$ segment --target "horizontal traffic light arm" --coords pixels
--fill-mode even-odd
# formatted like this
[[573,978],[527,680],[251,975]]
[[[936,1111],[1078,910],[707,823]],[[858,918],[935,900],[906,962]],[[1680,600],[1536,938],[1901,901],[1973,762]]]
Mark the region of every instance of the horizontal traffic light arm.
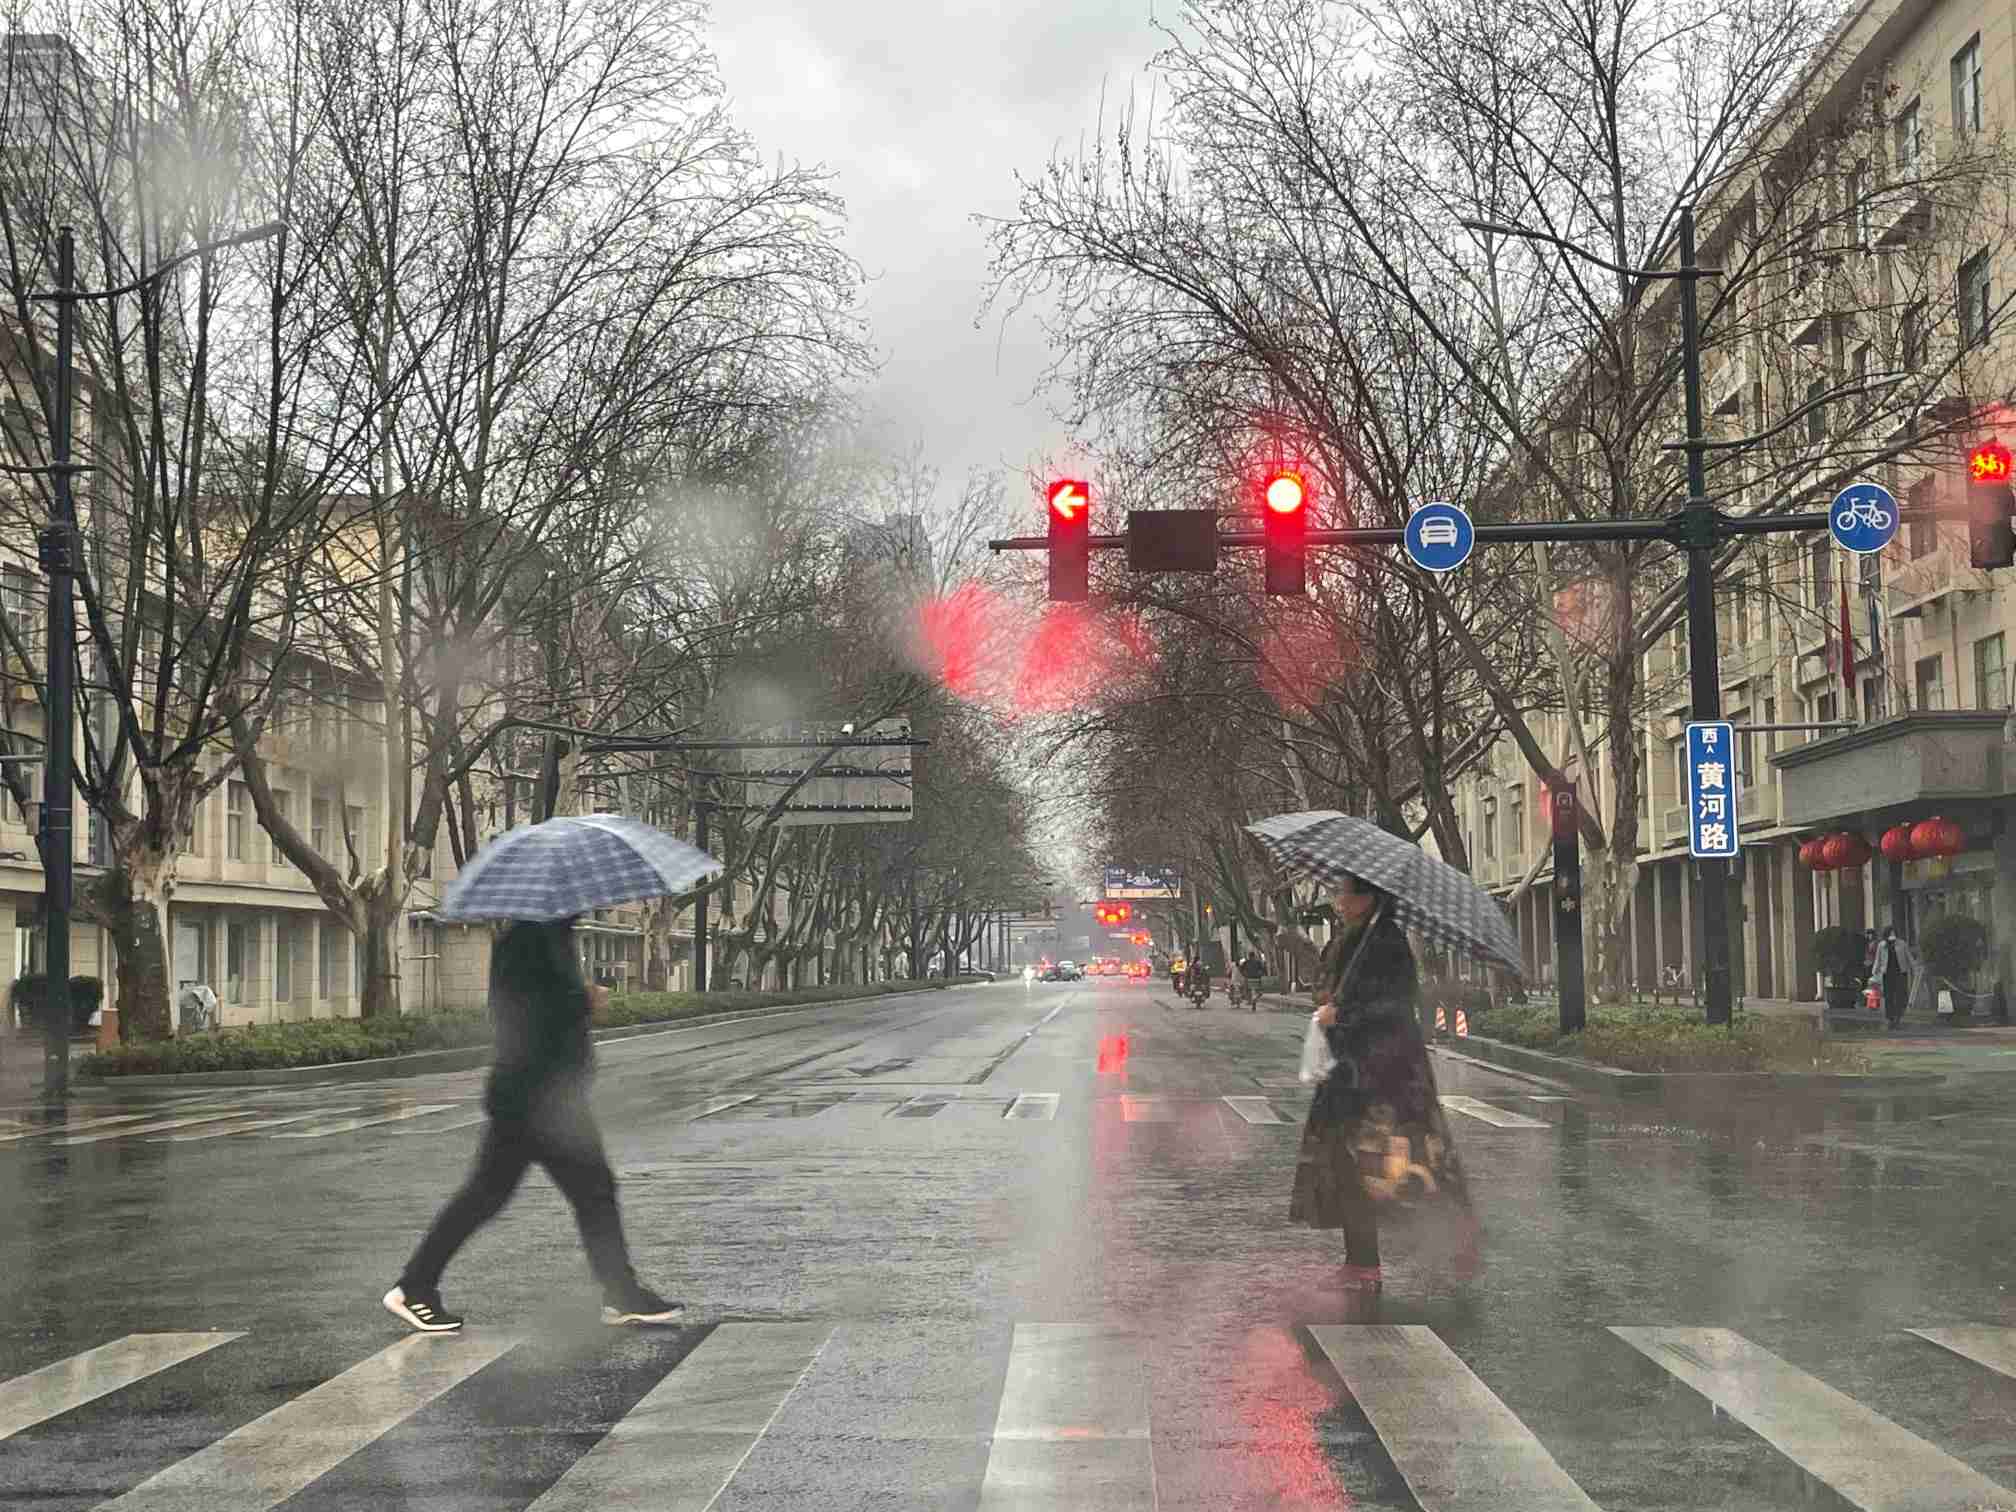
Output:
[[[1683,546],[1691,544],[1686,511],[1658,520],[1516,522],[1474,525],[1478,543],[1510,543],[1642,540],[1664,539]],[[1764,516],[1736,516],[1717,510],[1711,516],[1714,537],[1829,530],[1829,515],[1826,511]],[[1312,546],[1374,546],[1403,544],[1404,532],[1401,528],[1307,529],[1304,542]],[[1965,509],[1901,507],[1900,522],[1929,521],[1965,522],[1973,518]],[[1046,535],[989,540],[990,551],[1047,550],[1051,543]],[[1242,531],[1220,534],[1219,547],[1264,547],[1268,540],[1262,532]],[[1086,543],[1092,550],[1125,550],[1129,539],[1124,535],[1089,535]]]

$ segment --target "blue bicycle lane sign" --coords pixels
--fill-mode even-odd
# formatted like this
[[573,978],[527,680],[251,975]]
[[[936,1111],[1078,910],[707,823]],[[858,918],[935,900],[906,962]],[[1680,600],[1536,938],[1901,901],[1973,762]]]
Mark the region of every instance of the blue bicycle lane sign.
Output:
[[1829,508],[1830,531],[1837,544],[1849,553],[1863,554],[1879,552],[1889,545],[1898,532],[1901,516],[1896,498],[1880,484],[1866,480],[1859,480],[1840,491]]
[[1411,560],[1425,571],[1447,573],[1461,566],[1475,547],[1475,533],[1467,512],[1455,504],[1438,501],[1421,505],[1407,519],[1404,534],[1405,549]]

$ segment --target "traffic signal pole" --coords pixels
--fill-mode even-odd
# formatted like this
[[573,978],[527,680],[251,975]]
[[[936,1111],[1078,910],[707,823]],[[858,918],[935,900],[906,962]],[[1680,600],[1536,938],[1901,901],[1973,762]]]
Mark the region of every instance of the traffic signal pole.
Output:
[[[1762,435],[1715,442],[1704,438],[1699,341],[1698,280],[1722,271],[1696,262],[1694,212],[1690,205],[1680,209],[1677,269],[1623,269],[1549,234],[1480,221],[1463,221],[1468,229],[1547,242],[1610,271],[1632,278],[1681,280],[1683,369],[1686,439],[1664,447],[1686,453],[1687,498],[1682,508],[1664,519],[1564,520],[1475,524],[1473,537],[1478,544],[1668,542],[1686,553],[1685,612],[1690,652],[1691,719],[1698,722],[1720,719],[1719,656],[1713,589],[1714,556],[1732,537],[1831,530],[1830,511],[1734,516],[1719,509],[1706,490],[1705,455],[1710,450],[1733,451],[1756,445],[1785,426]],[[1691,947],[1699,966],[1708,1023],[1728,1023],[1733,1007],[1728,942],[1728,864],[1723,858],[1697,860],[1698,924]],[[1307,546],[1376,547],[1406,546],[1407,532],[1399,527],[1306,529]],[[1969,510],[1900,507],[1895,510],[1896,523],[1971,520]],[[1234,530],[1217,535],[1219,548],[1266,548],[1272,539],[1264,532]],[[1128,549],[1131,535],[1087,534],[1073,542],[1074,549],[1105,550]],[[1049,549],[1048,535],[990,540],[992,551]],[[1130,533],[1143,515],[1130,515]]]

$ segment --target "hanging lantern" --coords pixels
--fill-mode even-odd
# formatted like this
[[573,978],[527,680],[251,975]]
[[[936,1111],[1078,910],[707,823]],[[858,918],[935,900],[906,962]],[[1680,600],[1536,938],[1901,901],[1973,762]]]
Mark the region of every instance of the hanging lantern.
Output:
[[1917,823],[1911,828],[1910,837],[1913,852],[1917,857],[1929,858],[1940,854],[1943,820],[1935,817]]
[[1940,855],[1949,856],[1960,854],[1966,847],[1965,835],[1958,823],[1948,818],[1942,818],[1936,821],[1940,828]]
[[1860,867],[1872,859],[1874,852],[1865,836],[1859,833],[1851,832],[1838,837],[1844,842],[1844,857],[1842,865],[1851,868]]
[[1909,862],[1914,856],[1910,826],[1898,825],[1885,832],[1880,839],[1880,850],[1887,860],[1897,863]]
[[1821,853],[1823,841],[1817,837],[1803,842],[1798,849],[1797,856],[1799,863],[1811,869],[1818,870],[1824,869]]
[[1826,837],[1822,844],[1821,856],[1825,869],[1832,870],[1842,868],[1848,864],[1850,836],[1843,834],[1836,834]]

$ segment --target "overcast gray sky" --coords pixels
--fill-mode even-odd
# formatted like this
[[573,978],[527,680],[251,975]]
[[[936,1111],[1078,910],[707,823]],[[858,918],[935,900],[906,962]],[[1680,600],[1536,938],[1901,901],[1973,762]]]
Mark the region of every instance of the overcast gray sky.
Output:
[[738,119],[768,154],[831,167],[850,210],[848,245],[872,277],[866,306],[885,368],[872,397],[902,443],[921,438],[953,489],[971,464],[1017,468],[1062,442],[1062,431],[1028,395],[1046,354],[1032,317],[974,327],[989,257],[973,213],[1006,214],[1015,206],[1014,173],[1041,168],[1056,147],[1089,139],[1105,91],[1109,121],[1134,89],[1146,95],[1145,65],[1160,46],[1152,15],[1173,16],[1174,0],[753,0],[716,0],[713,38]]

